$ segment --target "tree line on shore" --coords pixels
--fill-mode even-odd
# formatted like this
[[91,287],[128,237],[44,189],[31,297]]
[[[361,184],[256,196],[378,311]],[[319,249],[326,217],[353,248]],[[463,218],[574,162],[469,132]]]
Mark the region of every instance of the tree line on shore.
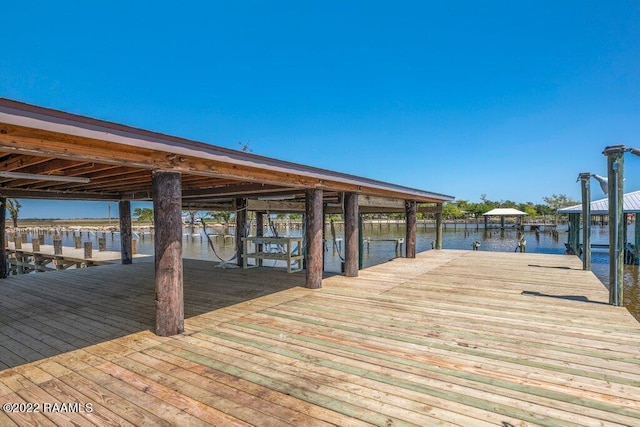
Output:
[[[480,202],[470,202],[466,200],[459,200],[443,203],[443,218],[448,219],[476,218],[495,208],[514,208],[524,212],[531,217],[555,215],[558,209],[579,203],[565,194],[556,194],[543,198],[544,204],[535,204],[531,202],[516,202],[509,200],[491,201],[483,194]],[[234,212],[227,211],[213,211],[209,212],[193,211],[184,211],[186,222],[192,224],[200,222],[200,218],[209,219],[217,223],[228,224],[235,216]],[[149,208],[135,208],[134,215],[139,222],[153,222],[153,210]],[[363,215],[365,219],[396,219],[405,218],[403,213],[391,213],[389,214],[367,214]],[[279,220],[302,221],[302,215],[297,213],[284,214],[280,213],[274,216]],[[328,220],[341,220],[341,215],[328,215]],[[430,218],[433,214],[426,214],[418,213],[418,219]]]
[[[487,198],[486,193],[480,196],[480,202],[472,202],[465,200],[459,200],[443,203],[443,218],[448,219],[479,218],[483,214],[495,208],[514,208],[524,212],[531,217],[555,215],[558,209],[579,203],[565,194],[556,194],[543,198],[545,204],[535,204],[531,202],[516,202],[509,200],[494,201]],[[228,224],[235,216],[234,212],[226,211],[211,211],[207,212],[190,210],[184,212],[185,222],[192,224],[199,223],[201,218],[224,224]],[[7,198],[4,208],[8,211],[14,227],[18,226],[19,213],[22,206],[18,200]],[[153,223],[153,208],[134,208],[133,217],[140,223]],[[399,219],[405,216],[401,213],[394,213],[390,214],[364,214],[365,219]],[[301,221],[303,216],[298,213],[284,214],[280,213],[276,215],[276,219],[282,220]],[[430,218],[433,214],[426,214],[418,213],[418,219]],[[341,215],[329,215],[328,220],[341,220]]]
[[521,211],[532,217],[556,215],[558,209],[579,204],[579,203],[568,196],[563,194],[554,194],[551,196],[543,197],[544,204],[535,204],[531,202],[515,202],[510,200],[490,201],[485,194],[482,194],[479,202],[471,202],[464,200],[457,200],[443,204],[443,217],[449,219],[461,219],[467,217],[476,218],[493,209],[498,208],[513,208]]

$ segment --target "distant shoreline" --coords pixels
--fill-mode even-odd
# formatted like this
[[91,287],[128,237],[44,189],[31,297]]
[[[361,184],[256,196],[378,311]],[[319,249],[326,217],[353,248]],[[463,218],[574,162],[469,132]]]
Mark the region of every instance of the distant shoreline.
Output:
[[[119,229],[119,218],[87,218],[65,219],[43,219],[31,218],[19,219],[18,224],[18,228],[47,228],[70,227],[94,227]],[[445,219],[442,223],[446,226],[456,225],[464,227],[465,222],[470,227],[476,227],[476,221],[482,229],[484,224],[482,220],[468,219],[466,221],[462,219]],[[405,219],[366,219],[363,223],[372,224],[403,224]],[[132,227],[152,227],[154,222],[140,222],[133,218],[132,223]],[[279,224],[301,224],[301,220],[274,219],[273,222]],[[531,218],[530,223],[549,224],[553,222],[548,218]],[[436,222],[430,218],[428,219],[418,219],[418,224],[432,224]],[[13,224],[10,219],[6,219],[6,228],[12,228]],[[566,222],[564,219],[559,219],[556,223],[561,224]],[[492,228],[497,224],[495,221],[490,221]],[[228,225],[234,227],[236,222],[231,221]],[[513,221],[507,221],[508,225],[513,226]],[[335,224],[341,224],[342,220],[336,220]],[[194,225],[198,227],[202,225],[198,222]]]
[[[39,227],[67,227],[71,226],[92,227],[108,227],[119,228],[119,220],[117,217],[110,220],[106,218],[56,219],[43,219],[27,218],[18,220],[18,228]],[[135,220],[132,222],[134,226],[148,226],[152,224],[149,222],[139,222]],[[13,223],[7,218],[7,227],[12,227]]]

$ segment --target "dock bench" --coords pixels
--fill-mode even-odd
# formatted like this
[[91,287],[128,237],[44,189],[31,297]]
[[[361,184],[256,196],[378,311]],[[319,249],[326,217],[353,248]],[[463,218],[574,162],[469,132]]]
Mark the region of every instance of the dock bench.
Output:
[[[302,271],[304,255],[301,253],[303,237],[247,237],[242,239],[243,247],[242,259],[243,261],[243,268],[252,268],[260,266],[263,260],[268,260],[285,261],[288,273]],[[254,264],[249,264],[250,259],[254,260]],[[273,251],[274,246],[278,248],[278,251]]]

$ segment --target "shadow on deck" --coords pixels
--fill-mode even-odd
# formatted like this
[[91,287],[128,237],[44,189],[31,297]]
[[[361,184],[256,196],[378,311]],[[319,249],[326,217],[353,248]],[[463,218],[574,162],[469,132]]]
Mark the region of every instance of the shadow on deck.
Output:
[[[154,263],[142,262],[127,266],[117,265],[74,270],[14,276],[0,282],[0,369],[12,367],[88,346],[108,341],[130,334],[147,330],[153,331],[155,323],[154,280]],[[215,263],[197,260],[184,259],[184,272],[185,319],[291,288],[305,285],[305,274],[289,274],[281,269],[266,268],[253,270],[215,268]]]

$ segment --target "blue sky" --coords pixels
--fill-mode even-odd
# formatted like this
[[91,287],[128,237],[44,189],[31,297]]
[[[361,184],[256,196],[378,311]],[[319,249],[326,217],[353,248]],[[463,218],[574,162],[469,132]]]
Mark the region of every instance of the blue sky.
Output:
[[[10,1],[3,5],[3,22],[0,28],[0,96],[227,147],[240,148],[239,141],[246,142],[254,153],[387,181],[476,201],[485,193],[489,199],[539,202],[555,193],[580,198],[577,174],[587,171],[606,175],[606,159],[601,153],[606,145],[640,146],[640,4],[636,1],[520,1],[516,2],[472,1],[310,1],[62,2]],[[22,216],[107,216],[107,203],[75,204],[23,201]],[[640,158],[627,154],[625,191],[640,190]],[[603,196],[594,185],[594,198]]]

